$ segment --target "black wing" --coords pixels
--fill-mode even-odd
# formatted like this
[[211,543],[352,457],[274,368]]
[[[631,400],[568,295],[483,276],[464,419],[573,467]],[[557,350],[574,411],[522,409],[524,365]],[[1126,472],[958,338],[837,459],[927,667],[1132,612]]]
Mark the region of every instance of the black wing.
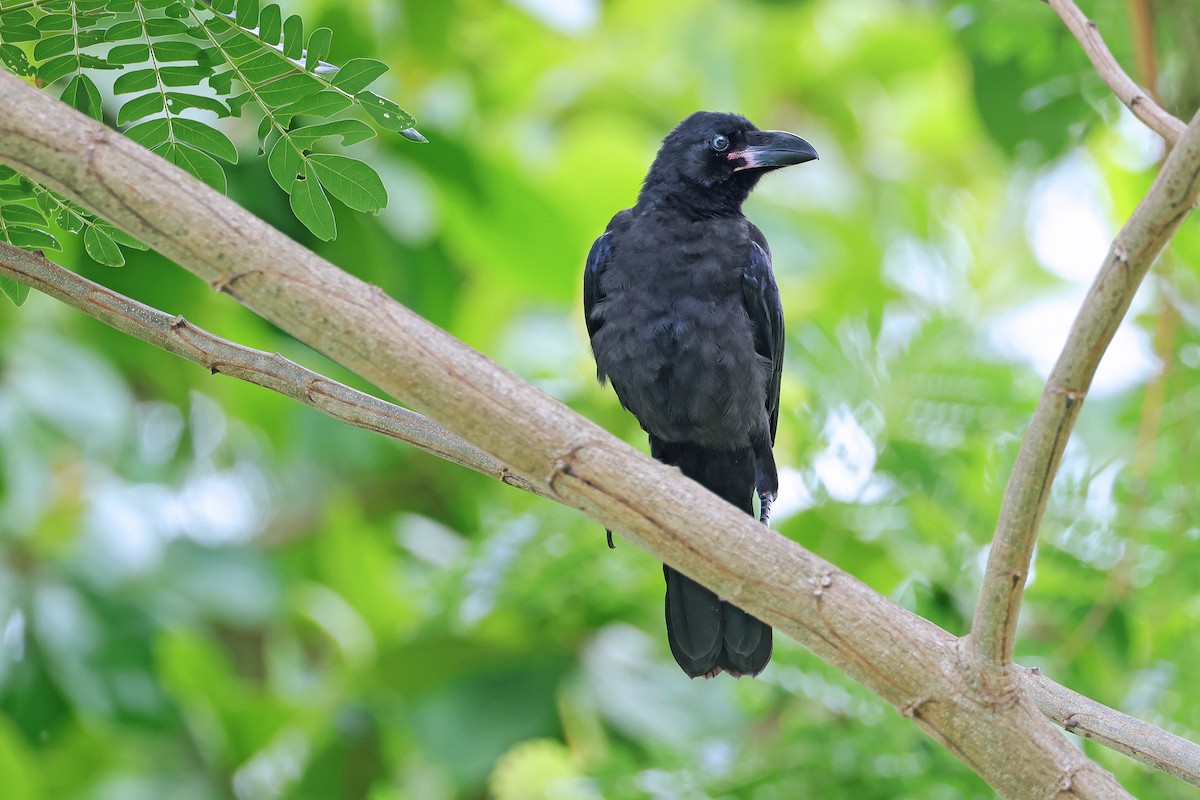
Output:
[[583,294],[585,321],[590,339],[594,337],[603,321],[594,315],[595,306],[605,297],[600,286],[600,277],[607,265],[611,250],[611,231],[607,231],[592,244],[585,266]]
[[743,273],[742,291],[744,304],[753,326],[755,339],[755,349],[771,366],[771,373],[767,384],[766,407],[770,421],[771,440],[774,444],[779,412],[779,400],[784,348],[784,324],[780,295],[772,272],[770,252],[765,238],[756,226],[750,224],[751,257]]

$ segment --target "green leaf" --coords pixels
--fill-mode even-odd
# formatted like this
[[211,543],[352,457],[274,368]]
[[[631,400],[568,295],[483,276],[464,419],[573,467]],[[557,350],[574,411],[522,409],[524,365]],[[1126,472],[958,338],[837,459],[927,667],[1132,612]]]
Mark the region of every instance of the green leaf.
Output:
[[160,92],[153,91],[130,100],[120,107],[117,116],[117,126],[138,120],[149,115],[159,113],[164,110],[164,98]]
[[28,62],[25,52],[15,45],[6,42],[0,44],[0,62],[10,71],[19,76],[27,76],[35,74],[37,70]]
[[123,94],[148,90],[157,87],[157,76],[154,69],[141,69],[123,73],[114,80],[113,90],[114,94]]
[[9,27],[5,26],[2,30],[4,40],[12,43],[38,41],[42,38],[41,32],[35,27],[31,25],[16,25]]
[[111,237],[94,226],[89,226],[84,234],[84,247],[89,256],[99,263],[110,267],[121,267],[125,262],[124,257],[119,247]]
[[103,121],[102,105],[100,93],[93,81],[85,74],[77,74],[68,83],[61,96],[62,101],[98,121]]
[[280,137],[272,146],[268,154],[268,168],[276,183],[286,192],[290,194],[298,178],[304,172],[304,160],[297,148],[285,137]]
[[137,44],[117,45],[108,51],[106,58],[110,64],[140,64],[149,61],[150,50],[147,44]]
[[168,161],[183,169],[223,194],[226,190],[226,179],[225,174],[219,163],[209,155],[191,146],[174,142],[168,142],[154,149],[154,151]]
[[12,280],[6,277],[0,276],[0,292],[11,300],[13,304],[19,307],[27,301],[29,294],[29,287]]
[[188,25],[180,19],[166,17],[162,18],[150,18],[145,21],[145,30],[147,35],[152,38],[170,36],[174,36],[186,33],[189,29]]
[[[124,131],[124,135],[146,148],[151,149],[168,140],[171,128],[171,124],[167,119],[159,118],[137,124]],[[176,125],[183,120],[175,120]]]
[[196,108],[212,112],[219,117],[225,117],[230,115],[230,109],[220,101],[206,95],[192,94],[177,92],[167,92],[167,103],[172,113],[177,114],[187,108]]
[[336,225],[331,205],[320,185],[315,172],[310,165],[305,163],[303,177],[295,181],[292,187],[290,205],[297,218],[318,238],[327,241],[333,239],[336,234]]
[[79,31],[75,38],[76,40],[73,49],[78,50],[102,43],[104,42],[104,29],[85,29]]
[[37,209],[27,205],[10,203],[0,207],[0,217],[7,226],[44,226],[48,224],[44,215]]
[[262,86],[258,90],[258,96],[262,102],[274,108],[292,103],[309,95],[319,92],[323,87],[322,83],[307,73],[297,73],[280,78]]
[[36,26],[41,32],[69,31],[73,30],[74,20],[71,14],[62,14],[52,13],[44,16],[36,22]]
[[356,58],[350,60],[338,70],[331,81],[332,85],[352,95],[364,89],[377,78],[388,70],[388,66],[382,62],[375,59],[365,58]]
[[230,69],[209,76],[208,80],[208,84],[213,91],[222,96],[229,95],[232,91],[232,81],[234,77],[234,71]]
[[248,91],[226,99],[230,112],[235,116],[240,116],[241,111],[245,104],[254,100],[253,95]]
[[120,229],[102,220],[97,220],[95,224],[97,228],[111,237],[119,244],[125,247],[144,251],[149,249],[148,246]]
[[309,37],[305,60],[305,69],[310,72],[314,71],[322,60],[328,56],[329,51],[332,40],[333,32],[330,28],[324,27],[312,32]]
[[200,46],[190,42],[168,41],[156,41],[153,46],[155,58],[165,62],[177,62],[181,61],[198,62],[203,58],[204,51]]
[[130,39],[139,38],[143,35],[143,29],[140,20],[132,20],[128,21],[118,22],[108,27],[105,33],[105,41],[113,42],[122,41],[126,41]]
[[231,140],[222,132],[195,120],[179,118],[174,120],[173,126],[175,135],[178,140],[231,163],[238,163],[238,152]]
[[359,101],[370,116],[386,129],[395,132],[402,132],[412,126],[415,120],[409,113],[405,111],[394,102],[369,91],[362,91],[355,94],[355,99]]
[[80,63],[75,54],[70,54],[57,57],[39,66],[37,72],[39,79],[45,84],[51,84],[64,77],[77,71]]
[[163,84],[170,87],[189,86],[197,86],[212,73],[212,67],[201,65],[186,65],[184,66],[174,66],[162,67],[159,71]]
[[257,130],[257,139],[265,145],[267,137],[276,126],[276,119],[270,115],[264,115],[260,120]]
[[279,44],[282,27],[280,6],[271,4],[261,9],[259,20],[259,38],[264,42],[270,45],[275,45]]
[[284,53],[287,58],[298,59],[303,56],[303,20],[297,15],[291,15],[283,22],[283,31]]
[[78,53],[79,64],[82,68],[91,69],[109,70],[118,69],[118,67],[112,65],[104,58],[86,53]]
[[8,228],[7,234],[9,242],[15,246],[31,250],[62,250],[61,244],[53,234],[41,228],[21,226],[13,226]]
[[56,56],[72,52],[75,47],[75,37],[70,34],[62,34],[41,39],[35,46],[33,55],[35,60],[43,61]]
[[292,130],[289,134],[296,145],[303,150],[311,149],[315,142],[321,138],[331,136],[343,136],[342,144],[347,146],[367,140],[375,136],[375,130],[369,125],[361,120],[354,118],[347,118],[302,127]]
[[246,81],[253,83],[262,83],[296,71],[296,67],[280,58],[279,54],[272,52],[265,52],[240,64],[238,70]]
[[34,14],[27,8],[12,10],[5,10],[0,18],[0,30],[9,26],[21,25],[29,23],[34,20]]
[[387,194],[379,175],[373,168],[359,160],[336,154],[315,154],[309,157],[309,162],[326,190],[350,208],[367,213],[377,213],[387,204]]
[[242,28],[251,29],[258,26],[259,8],[258,0],[238,0],[236,7],[236,24]]
[[336,91],[326,89],[280,108],[277,115],[290,121],[292,117],[300,115],[322,117],[329,117],[349,107],[353,101],[342,94]]

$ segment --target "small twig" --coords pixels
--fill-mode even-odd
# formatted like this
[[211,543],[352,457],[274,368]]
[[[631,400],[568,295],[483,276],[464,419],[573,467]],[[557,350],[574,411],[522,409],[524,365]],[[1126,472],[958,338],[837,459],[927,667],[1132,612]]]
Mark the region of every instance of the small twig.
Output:
[[0,242],[0,274],[51,296],[127,334],[221,374],[234,377],[275,391],[350,425],[379,433],[543,497],[550,497],[543,489],[517,476],[502,462],[419,414],[361,392],[298,365],[280,355],[263,352],[227,341],[187,322],[112,291],[63,268],[39,255]]
[[1044,715],[1068,731],[1119,752],[1195,786],[1200,786],[1200,746],[1190,741],[1151,724],[1113,709],[1055,683],[1038,671],[1020,668],[1021,688]]
[[1015,631],[1027,573],[1055,473],[1067,441],[1100,360],[1147,271],[1197,201],[1200,190],[1200,116],[1198,112],[1169,155],[1151,188],[1118,234],[1082,306],[1025,435],[1004,496],[971,632],[975,655],[982,668],[1004,671],[1012,662]]
[[1084,15],[1072,0],[1046,0],[1082,46],[1097,71],[1116,96],[1145,124],[1169,142],[1175,143],[1185,131],[1185,123],[1159,106],[1149,94],[1138,86],[1120,66],[1100,35],[1095,24]]

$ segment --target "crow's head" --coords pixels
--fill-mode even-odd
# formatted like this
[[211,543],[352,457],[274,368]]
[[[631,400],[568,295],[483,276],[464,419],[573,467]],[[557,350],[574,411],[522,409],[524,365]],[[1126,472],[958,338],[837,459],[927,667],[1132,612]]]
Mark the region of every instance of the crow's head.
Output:
[[810,143],[793,134],[781,131],[761,131],[746,118],[735,114],[708,112],[696,112],[684,120],[665,137],[644,183],[641,199],[651,201],[687,202],[701,215],[739,209],[763,173],[776,169],[817,159],[817,153]]

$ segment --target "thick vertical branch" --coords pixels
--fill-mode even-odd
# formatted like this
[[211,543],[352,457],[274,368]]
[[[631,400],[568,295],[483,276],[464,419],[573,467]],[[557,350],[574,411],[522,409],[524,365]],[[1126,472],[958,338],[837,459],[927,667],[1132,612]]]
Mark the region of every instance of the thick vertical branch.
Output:
[[1196,203],[1200,187],[1200,114],[1196,115],[1176,144],[1146,196],[1117,235],[1073,325],[1027,431],[1004,496],[970,637],[976,657],[985,668],[1003,670],[1011,664],[1017,620],[1030,561],[1059,461],[1103,353],[1113,337],[1148,269]]

